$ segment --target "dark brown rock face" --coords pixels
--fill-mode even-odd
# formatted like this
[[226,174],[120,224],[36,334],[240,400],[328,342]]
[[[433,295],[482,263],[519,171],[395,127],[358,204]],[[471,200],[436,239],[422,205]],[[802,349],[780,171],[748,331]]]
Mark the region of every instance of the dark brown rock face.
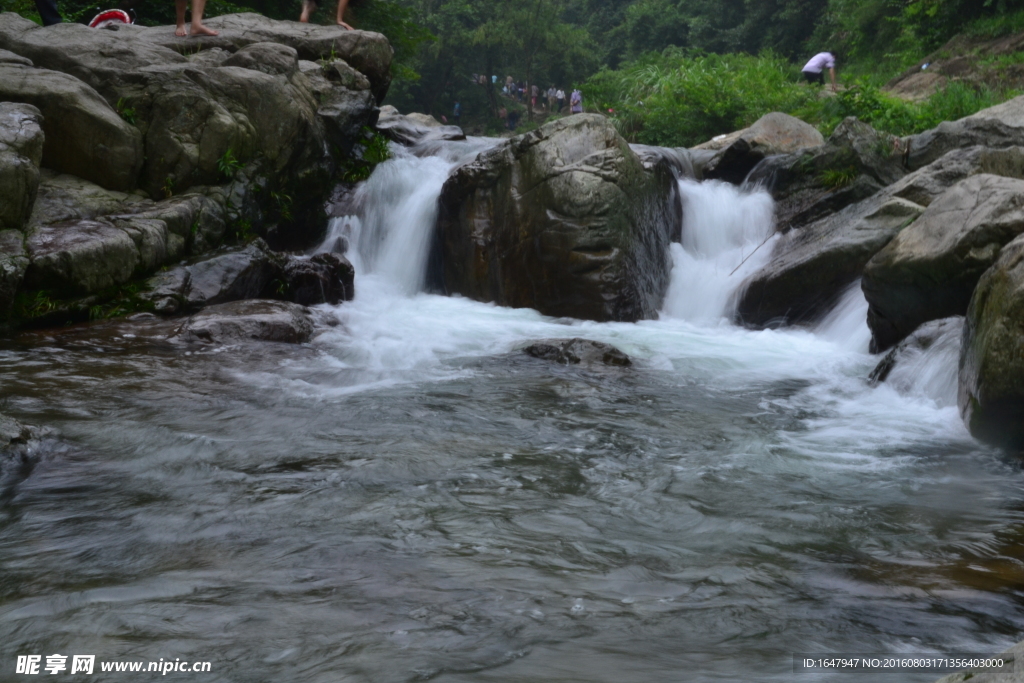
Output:
[[447,292],[506,306],[534,308],[545,314],[603,321],[632,321],[655,317],[669,282],[668,246],[681,221],[675,178],[667,166],[648,171],[607,119],[594,115],[582,115],[559,120],[484,153],[452,174],[441,193],[438,232],[439,271],[432,275]]

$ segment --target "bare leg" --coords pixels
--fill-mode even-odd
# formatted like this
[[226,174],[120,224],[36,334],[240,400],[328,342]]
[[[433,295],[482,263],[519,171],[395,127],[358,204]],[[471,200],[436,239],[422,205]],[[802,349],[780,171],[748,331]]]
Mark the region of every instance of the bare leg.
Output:
[[347,29],[352,30],[352,27],[343,21],[343,17],[348,4],[348,0],[339,0],[337,5],[336,22],[339,25]]
[[185,24],[185,16],[187,0],[176,0],[176,26],[175,35],[179,37],[185,37],[187,34]]
[[192,13],[190,31],[190,36],[205,35],[214,36],[219,35],[217,31],[208,28],[202,24],[202,16],[206,0],[192,0]]
[[317,6],[316,2],[312,0],[303,0],[302,5],[302,9],[299,21],[304,23],[308,23],[310,16]]

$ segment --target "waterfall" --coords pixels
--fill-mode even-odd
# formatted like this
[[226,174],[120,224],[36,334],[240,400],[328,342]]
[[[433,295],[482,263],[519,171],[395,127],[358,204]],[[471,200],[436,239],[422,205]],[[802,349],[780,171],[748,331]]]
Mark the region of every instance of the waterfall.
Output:
[[814,328],[815,333],[820,337],[836,344],[847,350],[867,354],[870,345],[871,333],[866,322],[868,305],[861,288],[860,279],[847,288],[836,305]]
[[729,314],[730,302],[733,294],[744,278],[764,265],[771,255],[772,242],[774,204],[770,194],[761,190],[745,191],[724,182],[680,180],[679,185],[684,207],[681,244],[672,244],[673,271],[663,310],[665,317],[705,323],[717,322]]

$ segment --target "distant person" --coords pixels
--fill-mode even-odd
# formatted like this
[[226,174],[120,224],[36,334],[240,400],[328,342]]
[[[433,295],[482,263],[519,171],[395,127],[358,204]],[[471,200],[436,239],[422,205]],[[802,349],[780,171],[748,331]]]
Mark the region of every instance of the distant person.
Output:
[[535,110],[537,105],[537,100],[539,96],[539,87],[535,84],[531,86],[531,105]]
[[549,112],[553,111],[555,107],[555,100],[556,90],[553,85],[545,92],[546,98],[546,107]]
[[456,100],[454,105],[453,112],[453,119],[456,126],[461,126],[461,114],[462,110],[460,101]]
[[833,93],[837,91],[837,87],[835,71],[835,55],[829,51],[816,54],[803,68],[802,72],[805,79],[810,83],[816,83],[824,86],[824,70],[827,68],[830,74],[831,84]]
[[58,10],[56,0],[35,0],[36,7],[44,26],[48,26],[56,24],[62,23],[63,19]]
[[[337,25],[349,30],[353,30],[353,27],[343,21],[343,17],[348,5],[349,0],[338,0],[335,20]],[[317,8],[317,3],[313,0],[303,0],[302,5],[302,10],[300,15],[299,22],[308,23],[310,16]]]
[[579,89],[575,89],[571,94],[570,105],[570,110],[572,114],[583,113],[583,106],[582,102],[583,100],[581,91]]
[[513,131],[516,129],[519,117],[519,113],[514,110],[508,111],[507,118],[508,130]]
[[560,115],[564,107],[566,97],[565,96],[565,91],[559,88],[556,93],[557,110]]
[[203,35],[212,36],[218,35],[218,32],[209,28],[202,24],[202,17],[206,2],[206,0],[192,0],[191,5],[192,7],[190,27],[186,35],[185,20],[185,16],[187,0],[176,0],[176,26],[175,35],[179,37]]

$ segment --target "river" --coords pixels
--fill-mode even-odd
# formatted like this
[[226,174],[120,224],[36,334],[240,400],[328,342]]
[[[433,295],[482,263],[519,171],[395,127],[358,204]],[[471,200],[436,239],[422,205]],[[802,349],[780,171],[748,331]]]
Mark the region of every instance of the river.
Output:
[[[934,681],[938,675],[793,674],[794,653],[996,653],[1020,639],[1024,624],[1024,474],[1018,462],[970,438],[955,408],[956,349],[941,344],[883,386],[870,387],[864,300],[857,287],[815,328],[751,331],[727,322],[732,293],[770,254],[772,199],[762,192],[681,181],[686,209],[683,243],[673,246],[673,278],[660,319],[633,324],[580,322],[423,292],[429,236],[440,186],[453,164],[487,144],[472,140],[421,159],[402,153],[379,167],[363,190],[360,216],[333,220],[331,239],[346,238],[357,273],[355,301],[319,311],[335,320],[311,344],[192,347],[165,339],[166,330],[146,321],[117,321],[25,334],[0,341],[0,411],[58,431],[38,445],[35,468],[6,476],[0,488],[0,680],[32,680],[12,673],[16,655],[95,654],[98,660],[210,661],[210,673],[168,674],[166,680],[233,681],[667,682],[686,681]],[[633,368],[562,366],[529,357],[521,349],[533,340],[570,336],[612,343],[634,358]],[[58,680],[156,680],[152,675],[65,676]]]

